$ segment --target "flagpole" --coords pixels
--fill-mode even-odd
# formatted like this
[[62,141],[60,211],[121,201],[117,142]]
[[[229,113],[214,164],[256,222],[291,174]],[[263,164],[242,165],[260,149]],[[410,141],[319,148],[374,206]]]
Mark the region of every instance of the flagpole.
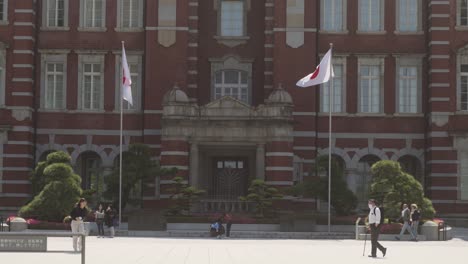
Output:
[[[122,155],[123,135],[123,85],[121,85],[120,90],[121,95],[120,96],[120,140],[119,161],[119,228],[123,227],[122,226]],[[122,41],[122,47],[124,51],[124,41]],[[123,54],[122,53],[121,59],[123,58]]]
[[[332,69],[330,69],[330,75],[331,73],[330,79],[329,104],[329,141],[328,162],[328,232],[330,235],[331,229],[331,179],[332,181],[331,174],[331,167],[332,139],[332,107],[334,92],[334,85],[333,78],[334,78]],[[332,59],[331,57],[330,59],[330,66],[328,67],[332,68]],[[330,43],[330,50],[334,49],[333,48],[333,43]],[[332,51],[331,56],[332,58],[333,53],[333,51]]]

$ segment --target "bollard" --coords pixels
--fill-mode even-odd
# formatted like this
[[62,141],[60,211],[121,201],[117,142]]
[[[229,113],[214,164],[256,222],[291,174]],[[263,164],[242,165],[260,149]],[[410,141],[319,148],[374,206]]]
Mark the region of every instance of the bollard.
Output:
[[86,237],[83,233],[82,235],[81,242],[82,243],[81,250],[81,264],[85,264],[85,254],[86,248],[85,246],[86,242],[85,244]]

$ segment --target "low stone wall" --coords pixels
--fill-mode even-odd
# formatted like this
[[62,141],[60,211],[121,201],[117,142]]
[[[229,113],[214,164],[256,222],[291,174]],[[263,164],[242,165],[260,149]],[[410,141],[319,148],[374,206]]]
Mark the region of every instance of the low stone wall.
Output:
[[[257,231],[276,232],[280,232],[280,224],[233,224],[231,230],[234,231]],[[182,230],[201,231],[208,231],[210,228],[210,223],[203,224],[197,223],[167,223],[167,230],[170,231]]]

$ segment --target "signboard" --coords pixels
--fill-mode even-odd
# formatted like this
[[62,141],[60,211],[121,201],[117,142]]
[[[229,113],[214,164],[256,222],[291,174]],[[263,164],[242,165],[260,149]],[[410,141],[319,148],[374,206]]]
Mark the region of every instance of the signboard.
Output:
[[0,251],[13,251],[36,252],[43,252],[47,251],[47,236],[33,236],[35,235],[27,236],[2,236],[0,233]]

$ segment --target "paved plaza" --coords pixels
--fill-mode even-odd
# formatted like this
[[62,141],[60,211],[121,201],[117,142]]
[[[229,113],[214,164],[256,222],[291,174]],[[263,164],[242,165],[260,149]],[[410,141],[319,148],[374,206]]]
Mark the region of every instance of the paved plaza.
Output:
[[[87,237],[86,263],[91,264],[183,264],[244,264],[248,263],[257,264],[261,263],[270,264],[325,263],[343,263],[347,264],[368,263],[385,263],[392,264],[419,263],[432,264],[451,263],[455,264],[466,263],[468,256],[468,237],[459,237],[447,242],[408,242],[384,241],[383,245],[389,248],[387,257],[375,259],[368,258],[370,244],[368,240],[365,257],[362,256],[364,241],[348,240],[271,240],[183,239],[141,238],[131,238],[127,237],[99,239],[95,237]],[[68,264],[80,263],[80,253],[0,253],[1,263]],[[72,246],[71,238],[49,238],[49,250],[70,250]]]

